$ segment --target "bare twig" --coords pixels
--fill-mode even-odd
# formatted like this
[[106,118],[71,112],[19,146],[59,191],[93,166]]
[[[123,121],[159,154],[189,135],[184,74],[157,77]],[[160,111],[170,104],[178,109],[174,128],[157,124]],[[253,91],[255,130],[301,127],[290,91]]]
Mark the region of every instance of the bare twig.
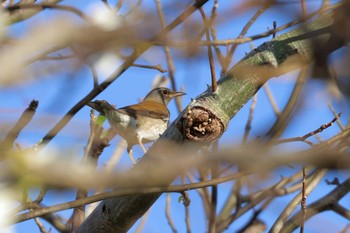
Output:
[[[350,219],[350,212],[342,207],[341,208],[337,202],[347,194],[349,193],[350,189],[350,177],[343,182],[343,183],[338,186],[328,194],[307,206],[308,210],[306,220],[319,213],[324,211],[331,210],[338,212],[339,211],[342,213],[346,213],[344,217]],[[281,231],[286,232],[291,232],[300,225],[301,217],[303,213],[299,211],[299,212],[294,215],[289,221],[285,223],[281,229]]]
[[[252,17],[245,25],[242,29],[237,39],[240,39],[244,37],[248,31],[249,29],[261,14],[266,11],[269,7],[269,6],[270,5],[266,4],[253,15]],[[227,70],[232,60],[232,57],[234,53],[237,48],[238,44],[233,44],[230,48],[228,53],[226,57],[226,61],[222,69],[222,73],[226,73]]]
[[[281,195],[285,195],[300,189],[301,187],[299,184],[294,188],[290,190],[286,189],[285,186],[301,178],[302,176],[302,172],[298,172],[293,175],[287,178],[283,178],[277,183],[268,188],[251,195],[250,197],[243,197],[245,196],[240,197],[240,201],[248,203],[239,209],[239,210],[232,214],[229,213],[233,212],[230,210],[237,205],[234,203],[229,204],[226,200],[225,207],[221,212],[219,216],[219,220],[217,224],[217,231],[220,232],[228,227],[231,223],[266,199],[267,198],[271,199],[266,201],[266,204],[273,200],[274,197]],[[310,167],[306,168],[310,170]],[[232,200],[230,198],[228,201]]]
[[16,222],[21,222],[32,218],[67,209],[69,209],[84,205],[103,200],[114,197],[121,196],[137,194],[173,192],[182,193],[185,191],[197,189],[214,185],[233,180],[247,174],[235,173],[233,174],[215,179],[189,184],[169,186],[165,188],[164,187],[152,188],[144,188],[126,189],[111,191],[97,194],[81,199],[64,203],[51,206],[32,211],[27,213],[19,214],[16,217]]
[[269,88],[268,83],[264,84],[266,85],[263,85],[264,90],[272,107],[274,112],[276,116],[279,116],[281,112],[280,111],[274,97],[273,96],[271,90]]
[[254,211],[254,213],[250,220],[240,229],[236,232],[239,233],[252,232],[256,233],[260,233],[264,232],[266,228],[266,224],[260,220],[259,221],[258,217],[262,211],[262,209],[257,210],[259,211]]
[[[334,116],[335,118],[337,115],[337,114],[333,107],[331,103],[329,101],[328,105],[330,109]],[[336,122],[341,130],[344,131],[345,129],[345,128],[339,119],[339,117],[336,121]]]
[[58,55],[56,56],[47,56],[41,57],[36,60],[37,59],[33,59],[32,62],[39,61],[54,61],[61,60],[72,59],[76,57],[75,55]]
[[168,71],[164,69],[163,69],[161,65],[160,64],[158,65],[153,66],[149,65],[135,64],[135,63],[131,65],[134,67],[144,68],[157,70],[162,73],[166,73]]
[[[276,28],[275,30],[269,30],[265,32],[248,37],[244,37],[235,39],[219,40],[213,40],[209,43],[206,41],[202,41],[198,42],[198,45],[203,46],[211,45],[213,46],[217,45],[218,46],[227,46],[231,44],[241,44],[250,42],[259,39],[267,37],[281,31],[303,22],[311,18],[320,13],[330,11],[328,10],[333,10],[341,6],[340,4],[334,4],[330,6],[319,10],[313,13],[308,15],[305,19],[297,19],[290,22],[286,24]],[[189,42],[178,43],[174,41],[170,41],[172,42],[167,43],[167,45],[178,46],[188,46]],[[164,44],[158,41],[154,42],[159,45],[163,45]]]
[[150,210],[148,210],[143,216],[140,223],[134,232],[135,233],[140,233],[142,232],[147,221],[148,217],[150,213]]
[[[280,232],[281,229],[285,227],[285,223],[288,218],[299,204],[302,196],[302,195],[301,191],[299,194],[295,196],[291,202],[286,206],[278,218],[273,225],[269,232],[270,233]],[[310,194],[313,189],[316,188],[317,185],[321,180],[327,172],[328,171],[324,169],[320,169],[312,175],[305,190],[305,194]]]
[[166,212],[166,217],[168,224],[170,227],[173,233],[177,233],[178,232],[175,226],[171,216],[170,209],[170,204],[171,198],[170,193],[168,193],[166,199],[166,207],[165,214]]
[[41,2],[43,3],[31,4],[21,4],[19,5],[17,4],[6,7],[6,10],[12,13],[18,10],[27,9],[41,9],[39,10],[50,9],[61,10],[73,13],[74,14],[87,21],[88,21],[88,17],[81,11],[77,8],[71,6],[65,5],[58,5],[53,3],[49,3]]
[[38,218],[34,218],[34,220],[39,229],[41,233],[48,233],[51,231],[47,231],[44,226]]
[[253,98],[251,106],[249,110],[249,114],[247,122],[245,128],[245,130],[242,143],[245,144],[246,144],[250,133],[252,121],[253,119],[253,115],[255,108],[257,100],[257,98],[258,94],[255,94]]
[[321,132],[334,124],[335,121],[340,118],[341,114],[342,113],[337,113],[339,114],[335,117],[329,122],[320,126],[319,128],[306,134],[303,136],[278,140],[276,143],[279,144],[283,143],[299,141],[306,142],[309,144],[313,145],[312,142],[307,141],[306,139]]
[[[191,233],[192,232],[191,228],[190,219],[189,206],[191,201],[187,192],[186,191],[182,191],[180,192],[182,195],[182,200],[185,210],[185,217],[186,229],[187,233]],[[180,178],[182,179],[182,183],[185,184],[185,177],[183,176]]]
[[346,233],[350,231],[350,224],[347,224],[342,231],[339,232],[341,233]]
[[[90,133],[84,155],[82,161],[84,165],[88,164],[96,158],[92,155],[96,153],[92,150],[97,147],[93,144],[99,143],[99,140],[101,136],[103,129],[97,124],[96,123],[96,118],[93,110],[91,110],[90,115]],[[78,207],[74,208],[73,213],[71,219],[72,224],[71,228],[73,232],[77,230],[81,224],[85,219],[85,205],[83,205]],[[78,189],[76,195],[76,200],[82,199],[87,197],[89,192],[85,189]]]
[[93,64],[88,64],[88,66],[90,69],[92,74],[93,80],[93,86],[95,89],[98,85],[98,76],[95,68]]
[[[208,224],[208,233],[215,233],[216,231],[216,215],[217,205],[218,193],[218,189],[217,185],[213,185],[211,188],[211,192],[210,209]],[[218,177],[218,164],[214,163],[211,170],[212,175],[212,179],[214,179]],[[215,156],[217,154],[218,150],[218,141],[215,141],[212,146],[213,155]]]
[[121,8],[124,2],[124,0],[119,0],[115,7],[116,11],[118,12]]
[[47,192],[47,189],[46,188],[42,188],[41,187],[40,192],[35,201],[34,202],[38,204],[40,204],[45,196]]
[[[20,22],[29,18],[35,15],[43,10],[42,8],[31,8],[33,9],[28,9],[24,10],[16,11],[8,15],[8,19],[10,24],[14,24],[15,23]],[[46,3],[49,4],[57,4],[63,0],[46,0]],[[9,6],[13,6],[16,5],[13,0],[10,0],[10,2]]]
[[330,4],[330,0],[323,0],[322,3],[321,8],[320,6],[321,9],[329,6]]
[[[218,5],[218,0],[214,0],[213,8],[212,8],[210,20],[209,24],[210,28],[211,35],[213,39],[213,40],[217,40],[217,35],[216,30],[214,24],[214,22],[217,16],[217,10],[219,3]],[[213,46],[219,62],[222,68],[224,66],[225,58],[218,46]]]
[[32,100],[28,107],[22,114],[19,119],[16,123],[10,130],[3,141],[1,143],[2,149],[6,150],[11,148],[14,142],[20,133],[23,129],[30,121],[34,115],[38,106],[39,102],[36,100]]
[[216,232],[215,227],[216,229],[216,217],[217,203],[218,193],[218,189],[217,185],[213,185],[211,189],[211,207],[209,219],[208,230],[209,233],[214,233]]
[[305,0],[301,0],[302,14],[303,17],[305,18],[307,15],[306,4]]
[[[170,49],[168,46],[164,46],[164,50],[166,58],[168,68],[169,72],[169,76],[171,84],[173,90],[176,91],[177,89],[175,78],[175,67],[174,62],[171,55]],[[160,19],[161,25],[163,29],[166,27],[166,23],[162,8],[161,2],[160,0],[156,0],[157,11]],[[176,105],[179,113],[180,111],[181,113],[182,109],[181,98],[175,98]]]
[[106,8],[111,9],[112,9],[111,5],[109,4],[107,0],[101,0],[106,7]]
[[125,140],[123,139],[122,138],[116,146],[114,151],[112,155],[109,160],[105,163],[105,166],[103,170],[108,172],[112,172],[112,171],[118,163],[119,162],[123,152],[124,152],[127,146],[127,144]]
[[[207,49],[208,56],[209,62],[211,75],[212,91],[212,92],[216,92],[217,88],[217,86],[215,70],[212,51],[210,44],[209,46],[208,44]],[[205,29],[205,33],[207,42],[210,42],[210,35],[209,28],[210,30],[210,25],[208,21],[204,12],[203,8],[201,8],[199,9],[204,23]]]
[[339,179],[336,177],[331,181],[330,182],[327,178],[325,181],[327,184],[328,185],[336,185],[336,186],[340,185]]
[[[190,200],[187,192],[183,191],[180,193],[182,194],[182,198],[183,204],[185,208],[185,217],[186,229],[187,233],[191,233],[193,231],[191,230],[190,217],[189,210]],[[184,179],[183,177],[183,181],[184,183]]]
[[299,74],[291,95],[290,96],[288,101],[285,107],[282,111],[280,115],[274,124],[266,135],[269,138],[274,139],[279,137],[287,126],[292,116],[292,113],[295,108],[296,105],[300,96],[307,77],[307,68],[302,68]]
[[302,192],[301,207],[303,214],[302,219],[302,223],[300,229],[300,233],[303,233],[304,231],[304,225],[305,223],[307,210],[306,205],[306,197],[307,199],[306,190],[306,171],[304,166],[302,169],[303,173],[302,188]]
[[[202,188],[204,189],[196,189],[196,191],[200,197],[202,201],[203,206],[205,211],[206,216],[209,216],[209,205],[210,207],[209,199],[209,195],[206,188]],[[188,178],[191,183],[195,183],[195,181],[193,177],[190,173],[187,173],[186,177]]]

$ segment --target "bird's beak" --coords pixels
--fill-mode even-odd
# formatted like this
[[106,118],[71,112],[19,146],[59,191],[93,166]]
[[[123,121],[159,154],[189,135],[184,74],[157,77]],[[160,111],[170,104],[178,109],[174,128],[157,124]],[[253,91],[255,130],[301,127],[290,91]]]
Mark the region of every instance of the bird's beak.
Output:
[[172,92],[168,95],[172,98],[185,95],[187,93],[181,92]]

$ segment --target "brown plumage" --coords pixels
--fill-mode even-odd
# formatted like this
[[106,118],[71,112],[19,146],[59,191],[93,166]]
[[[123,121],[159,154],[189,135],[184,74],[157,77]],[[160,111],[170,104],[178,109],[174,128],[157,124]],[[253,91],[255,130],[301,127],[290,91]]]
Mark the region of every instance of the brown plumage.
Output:
[[132,146],[139,143],[145,153],[146,153],[143,143],[151,142],[159,138],[159,137],[167,128],[170,115],[169,111],[166,106],[170,102],[172,98],[186,94],[182,92],[174,92],[167,88],[161,88],[156,88],[148,93],[142,102],[118,109],[116,109],[106,101],[96,101],[88,103],[88,105],[102,114],[105,115],[109,123],[118,134],[126,140],[128,145],[127,150],[134,164],[135,162],[132,155]]

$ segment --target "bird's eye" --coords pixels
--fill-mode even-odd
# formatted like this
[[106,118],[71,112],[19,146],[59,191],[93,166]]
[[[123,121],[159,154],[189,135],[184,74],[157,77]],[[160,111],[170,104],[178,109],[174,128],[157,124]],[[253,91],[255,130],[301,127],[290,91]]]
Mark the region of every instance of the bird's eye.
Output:
[[165,95],[169,94],[168,93],[168,90],[164,90],[161,92]]

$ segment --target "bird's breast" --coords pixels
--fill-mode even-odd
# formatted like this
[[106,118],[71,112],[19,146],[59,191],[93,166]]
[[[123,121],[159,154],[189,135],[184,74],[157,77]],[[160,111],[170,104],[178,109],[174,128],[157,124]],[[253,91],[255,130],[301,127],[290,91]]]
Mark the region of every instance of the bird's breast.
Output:
[[168,125],[168,120],[152,118],[153,117],[137,116],[136,118],[127,114],[122,111],[117,110],[113,110],[106,113],[106,117],[109,123],[119,135],[125,139],[128,143],[130,145],[138,144],[138,138],[142,139],[142,142],[145,143],[153,141],[158,139],[161,134],[165,131]]
[[161,119],[147,118],[143,118],[138,121],[138,136],[144,140],[142,141],[153,141],[158,139],[160,135],[164,133],[164,132],[167,128],[168,124],[168,121],[165,121]]

